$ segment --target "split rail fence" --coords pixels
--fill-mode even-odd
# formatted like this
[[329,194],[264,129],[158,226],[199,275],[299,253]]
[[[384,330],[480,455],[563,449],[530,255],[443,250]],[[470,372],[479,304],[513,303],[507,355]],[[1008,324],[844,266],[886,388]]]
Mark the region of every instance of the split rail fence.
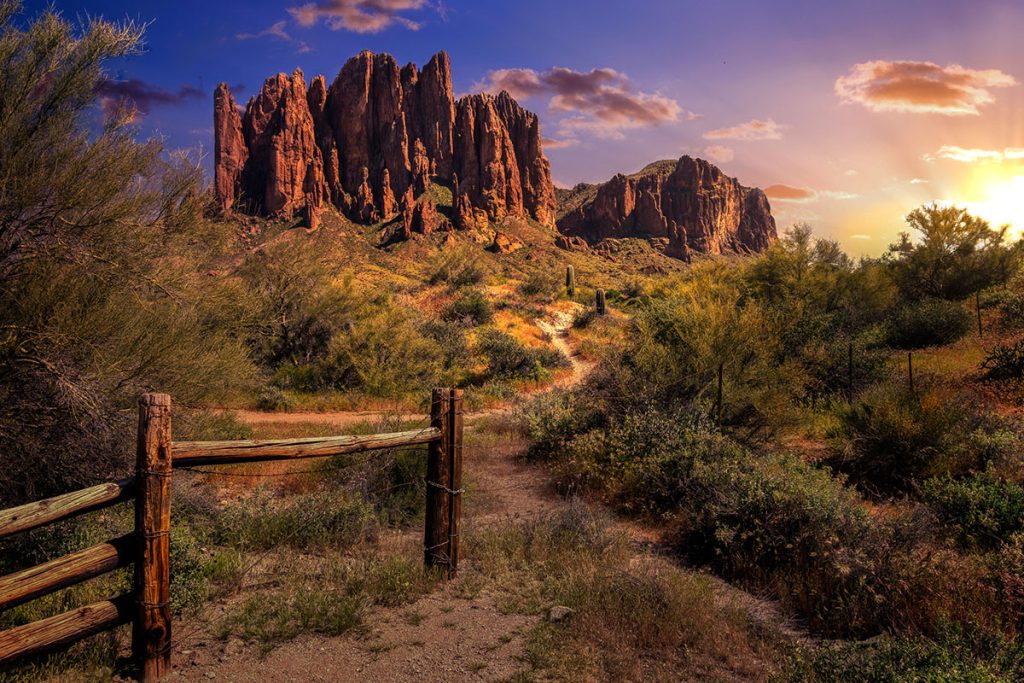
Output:
[[424,565],[445,569],[451,578],[458,567],[461,496],[463,413],[462,389],[433,389],[429,429],[380,434],[291,439],[188,442],[171,440],[171,399],[167,394],[151,393],[140,397],[135,477],[92,487],[0,511],[0,539],[134,499],[135,507],[135,532],[0,578],[0,611],[130,565],[135,565],[132,592],[0,632],[0,668],[29,656],[70,645],[89,636],[132,623],[131,653],[138,680],[155,681],[170,671],[171,634],[169,545],[171,525],[171,482],[173,467],[323,457],[426,444],[428,448],[424,542]]

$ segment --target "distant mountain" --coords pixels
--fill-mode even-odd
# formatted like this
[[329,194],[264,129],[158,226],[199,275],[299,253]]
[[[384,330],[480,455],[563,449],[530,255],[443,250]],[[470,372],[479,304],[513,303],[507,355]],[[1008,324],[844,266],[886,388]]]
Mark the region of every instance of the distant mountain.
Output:
[[402,214],[412,216],[412,205],[434,180],[453,189],[453,217],[456,227],[467,228],[513,216],[526,216],[553,227],[556,205],[549,163],[542,150],[537,116],[521,107],[508,93],[471,95],[454,100],[449,58],[443,51],[433,57],[421,71],[413,63],[400,68],[390,55],[366,52],[348,60],[330,86],[321,75],[307,85],[301,70],[268,78],[241,115],[226,84],[221,83],[215,94],[215,191],[221,209],[274,217],[303,216],[315,228],[322,206],[330,203],[355,222],[372,223]]
[[766,196],[761,189],[745,187],[705,160],[683,156],[678,161],[664,160],[652,163],[637,173],[627,176],[619,173],[603,184],[580,184],[570,190],[558,190],[559,209],[556,227],[565,235],[582,237],[591,242],[620,237],[656,237],[668,239],[666,254],[687,260],[695,253],[709,254],[761,252],[777,238],[777,228]]

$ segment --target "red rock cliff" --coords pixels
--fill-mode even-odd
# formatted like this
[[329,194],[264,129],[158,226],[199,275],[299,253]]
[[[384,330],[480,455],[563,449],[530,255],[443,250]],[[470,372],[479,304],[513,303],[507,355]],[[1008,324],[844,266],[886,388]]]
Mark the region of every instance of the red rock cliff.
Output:
[[743,187],[737,179],[729,177],[709,162],[685,156],[674,162],[658,162],[631,176],[619,175],[596,187],[581,186],[576,189],[577,200],[557,222],[559,232],[596,241],[610,237],[668,237],[667,254],[687,259],[691,253],[720,254],[726,252],[760,252],[778,236],[767,198],[760,189]]
[[[420,195],[433,180],[458,188],[456,199],[464,215],[498,221],[507,215],[526,215],[553,227],[556,206],[549,164],[542,152],[537,117],[519,106],[508,94],[470,96],[454,101],[449,58],[444,52],[434,56],[421,71],[412,63],[400,69],[390,55],[364,52],[347,61],[329,87],[320,75],[307,88],[301,72],[268,78],[258,95],[250,100],[243,117],[239,117],[227,86],[221,83],[215,95],[215,189],[220,208],[287,218],[305,211],[314,225],[321,206],[328,201],[355,221],[370,222],[397,215],[399,200],[411,186]],[[471,227],[474,222],[455,213],[458,227]]]

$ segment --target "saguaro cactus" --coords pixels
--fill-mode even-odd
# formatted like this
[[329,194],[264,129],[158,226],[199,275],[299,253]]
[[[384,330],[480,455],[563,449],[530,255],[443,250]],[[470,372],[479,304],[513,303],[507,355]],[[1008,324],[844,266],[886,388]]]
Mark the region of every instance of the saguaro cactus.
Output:
[[595,294],[596,300],[596,311],[598,315],[606,315],[606,306],[605,293],[603,289],[597,289]]
[[569,298],[574,298],[576,293],[574,267],[570,264],[566,269],[566,291]]

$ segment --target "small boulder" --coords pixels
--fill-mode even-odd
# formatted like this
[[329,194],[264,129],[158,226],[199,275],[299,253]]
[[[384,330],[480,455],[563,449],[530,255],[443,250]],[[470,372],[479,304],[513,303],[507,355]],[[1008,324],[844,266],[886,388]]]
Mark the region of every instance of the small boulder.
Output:
[[496,231],[493,241],[489,248],[492,252],[504,254],[516,251],[524,247],[522,242],[507,233],[500,231]]
[[575,610],[565,606],[554,606],[549,609],[548,616],[548,622],[557,623],[564,621],[574,614]]

